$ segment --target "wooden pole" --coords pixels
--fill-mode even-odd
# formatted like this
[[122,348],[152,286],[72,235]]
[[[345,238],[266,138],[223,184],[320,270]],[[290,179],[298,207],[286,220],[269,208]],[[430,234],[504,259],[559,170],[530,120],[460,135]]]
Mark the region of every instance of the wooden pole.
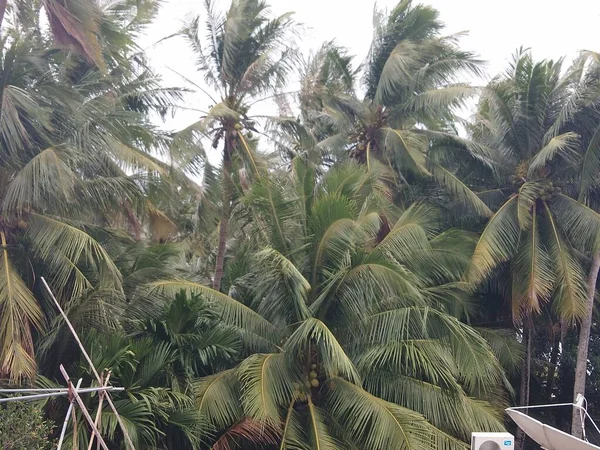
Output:
[[[72,397],[74,398],[81,410],[85,418],[92,429],[97,438],[100,443],[103,450],[109,450],[94,422],[89,414],[85,405],[76,390],[72,390]],[[72,389],[72,383],[67,373],[62,364],[60,366],[60,370],[68,385]]]
[[[102,408],[104,397],[104,392],[100,391],[99,394],[99,404],[97,412],[95,419],[95,423],[97,427],[100,427],[101,416]],[[103,386],[106,387],[110,381],[111,372],[109,371],[106,375]],[[88,446],[88,450],[91,450],[93,445],[94,439],[94,434],[91,434],[90,441]],[[98,445],[99,447],[99,442]]]
[[[82,353],[83,354],[99,384],[102,385],[102,380],[83,345],[80,340],[76,332],[64,311],[53,294],[44,277],[41,277],[42,282],[49,294],[68,326]],[[135,446],[133,444],[125,426],[108,392],[105,398],[111,409],[115,415],[124,437],[127,444],[131,450],[135,450]]]
[[[63,442],[66,432],[69,419],[74,403],[73,399],[70,399],[70,403],[63,424],[59,440],[57,446],[57,450],[61,450]],[[77,381],[76,390],[79,389],[80,386],[82,382],[81,378]]]

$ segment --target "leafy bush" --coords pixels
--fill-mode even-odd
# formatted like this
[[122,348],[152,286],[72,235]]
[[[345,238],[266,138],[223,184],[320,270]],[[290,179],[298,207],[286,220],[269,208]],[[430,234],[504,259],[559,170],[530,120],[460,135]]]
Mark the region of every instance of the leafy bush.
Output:
[[23,402],[11,402],[5,404],[0,407],[0,450],[49,450],[53,448],[54,442],[50,437],[53,428],[52,424],[44,419],[43,411],[39,407]]

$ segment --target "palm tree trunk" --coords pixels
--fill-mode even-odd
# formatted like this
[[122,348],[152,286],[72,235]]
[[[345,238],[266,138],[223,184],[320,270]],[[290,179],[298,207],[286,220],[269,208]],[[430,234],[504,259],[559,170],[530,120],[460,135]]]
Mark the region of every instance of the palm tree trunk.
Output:
[[231,181],[232,163],[231,159],[232,149],[232,136],[226,134],[223,162],[222,175],[223,179],[222,190],[222,205],[220,222],[219,227],[218,245],[216,257],[214,278],[213,279],[213,289],[220,290],[224,271],[224,262],[226,246],[228,226],[231,212]]
[[561,339],[562,331],[562,321],[559,326],[560,326],[560,333],[555,333],[553,341],[553,345],[551,353],[548,372],[546,385],[547,395],[547,401],[550,402],[552,397],[552,393],[555,379],[556,369],[558,361],[559,351]]
[[[532,332],[532,327],[531,314],[529,311],[523,321],[523,342],[525,345],[525,356],[523,361],[523,365],[521,373],[520,392],[520,406],[528,406],[529,404],[531,365],[531,354]],[[519,428],[517,432],[516,442],[516,450],[523,450],[525,441],[525,433]]]
[[[587,371],[588,351],[593,312],[594,300],[598,275],[600,268],[600,252],[597,252],[594,256],[589,274],[587,286],[587,295],[586,314],[581,322],[580,329],[577,358],[575,373],[574,390],[574,402],[578,394],[585,395],[585,387]],[[572,434],[581,439],[583,435],[583,431],[579,410],[573,408],[572,421]]]
[[7,0],[0,0],[0,28],[2,25],[5,14],[7,6]]

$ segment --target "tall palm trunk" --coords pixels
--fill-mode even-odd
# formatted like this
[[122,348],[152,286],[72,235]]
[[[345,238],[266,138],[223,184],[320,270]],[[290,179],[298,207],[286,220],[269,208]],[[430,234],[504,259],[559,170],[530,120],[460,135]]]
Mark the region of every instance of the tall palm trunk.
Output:
[[[520,406],[529,406],[531,369],[531,355],[532,333],[532,327],[531,314],[529,311],[523,321],[523,342],[525,345],[525,355],[521,372],[520,393]],[[519,428],[516,439],[516,450],[523,450],[525,439],[524,431]]]
[[[574,402],[578,394],[585,395],[585,387],[587,371],[588,351],[593,312],[594,300],[598,275],[600,268],[600,251],[594,255],[589,274],[587,286],[587,297],[586,314],[581,322],[580,329],[577,358],[575,373],[574,390]],[[583,430],[579,410],[574,408],[572,416],[572,434],[577,437],[582,438],[583,434]]]
[[561,340],[563,326],[562,321],[559,325],[560,329],[560,333],[554,333],[552,348],[549,365],[546,385],[547,395],[547,401],[550,402],[551,401],[555,378]]
[[216,290],[220,290],[224,271],[224,264],[227,236],[228,227],[231,211],[231,188],[232,178],[231,180],[232,164],[231,158],[233,147],[233,136],[227,132],[225,139],[222,173],[223,180],[222,187],[222,205],[220,222],[219,227],[218,245],[217,250],[215,266],[215,270],[212,287]]

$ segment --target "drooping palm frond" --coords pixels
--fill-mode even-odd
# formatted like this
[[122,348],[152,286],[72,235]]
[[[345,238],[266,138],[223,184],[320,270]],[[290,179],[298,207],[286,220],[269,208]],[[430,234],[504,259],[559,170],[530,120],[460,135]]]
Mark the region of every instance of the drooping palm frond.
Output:
[[39,214],[31,214],[27,234],[32,244],[33,250],[37,256],[47,264],[51,272],[48,276],[49,280],[59,294],[64,295],[68,298],[75,298],[87,289],[91,288],[92,283],[86,272],[88,267],[93,270],[93,277],[98,279],[103,286],[120,290],[121,274],[104,248],[86,232],[74,226],[54,218]]
[[211,430],[223,430],[233,425],[243,418],[243,411],[240,402],[240,388],[234,370],[228,370],[217,374],[202,378],[195,383],[195,392],[197,400],[197,405],[199,413],[209,422]]
[[105,65],[102,55],[102,49],[99,41],[100,23],[102,19],[102,14],[98,6],[94,1],[88,0],[77,2],[72,1],[62,2],[54,0],[44,0],[44,6],[47,12],[48,18],[54,37],[59,45],[69,48],[73,48],[99,67],[104,69]]
[[287,357],[291,360],[298,358],[301,354],[306,353],[309,349],[310,342],[313,341],[317,351],[322,361],[323,367],[328,377],[332,377],[339,374],[355,383],[360,383],[360,378],[353,363],[337,340],[335,336],[321,320],[311,318],[304,321],[287,340],[284,348]]
[[10,256],[5,232],[0,230],[1,245],[0,264],[0,317],[2,344],[0,348],[0,370],[3,375],[15,380],[34,378],[36,371],[36,364],[33,358],[33,340],[31,327],[40,331],[43,324],[43,314],[36,299],[15,268]]
[[274,431],[264,424],[248,418],[245,418],[227,430],[211,447],[212,450],[235,450],[241,442],[250,442],[261,445],[273,445],[277,444],[277,437]]
[[499,264],[508,260],[515,254],[519,240],[520,232],[518,225],[517,214],[518,197],[515,196],[510,199],[491,217],[478,242],[473,255],[473,261],[467,273],[467,279],[475,282],[480,281],[494,268]]
[[245,413],[250,417],[275,429],[279,429],[280,423],[280,405],[288,404],[293,400],[294,387],[293,383],[297,383],[300,379],[299,373],[294,373],[293,366],[287,365],[284,354],[254,354],[241,363],[237,370],[241,385],[242,400]]
[[154,295],[161,299],[173,297],[182,290],[188,290],[205,298],[217,307],[222,320],[226,323],[239,329],[244,337],[244,342],[252,348],[259,351],[264,350],[272,350],[277,343],[277,330],[272,324],[243,304],[226,295],[200,284],[184,280],[159,280],[149,283],[146,287],[142,287],[142,291],[147,295]]
[[329,381],[327,401],[332,415],[338,422],[348,424],[348,430],[354,442],[366,448],[375,448],[428,449],[433,445],[437,448],[449,449],[453,448],[460,449],[464,448],[464,443],[445,436],[441,432],[432,436],[424,425],[426,421],[419,415],[412,411],[382,400],[372,395],[353,384],[339,378],[335,378]]

